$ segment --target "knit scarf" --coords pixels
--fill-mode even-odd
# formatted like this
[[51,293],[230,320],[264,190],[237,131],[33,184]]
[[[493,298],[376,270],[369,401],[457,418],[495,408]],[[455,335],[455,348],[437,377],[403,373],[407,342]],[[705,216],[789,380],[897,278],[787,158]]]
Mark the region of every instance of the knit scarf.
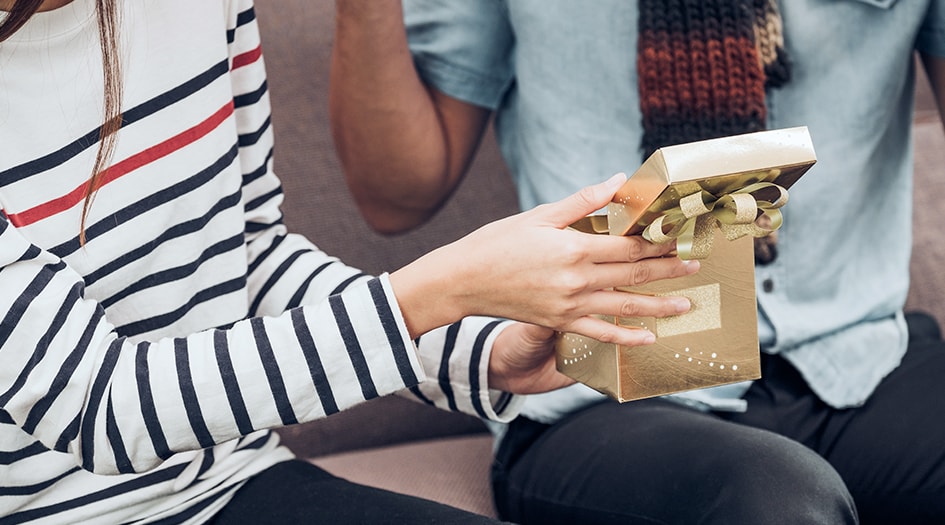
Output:
[[[639,23],[637,64],[640,102],[644,132],[641,146],[645,157],[664,146],[763,130],[766,125],[765,88],[780,86],[790,78],[789,63],[784,49],[781,19],[776,0],[639,0]],[[774,260],[776,237],[769,236],[756,242],[756,261],[764,263]]]

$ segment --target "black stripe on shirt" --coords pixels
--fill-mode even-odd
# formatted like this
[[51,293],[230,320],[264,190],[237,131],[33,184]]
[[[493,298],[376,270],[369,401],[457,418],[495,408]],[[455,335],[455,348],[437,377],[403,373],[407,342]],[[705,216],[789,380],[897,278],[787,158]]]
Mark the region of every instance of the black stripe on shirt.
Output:
[[[210,84],[217,79],[229,73],[229,58],[215,64],[208,69],[189,80],[135,107],[122,113],[122,127],[132,124],[192,95]],[[36,159],[0,172],[0,187],[6,186],[42,172],[49,170],[73,158],[85,150],[98,143],[101,128],[98,127],[58,150]]]
[[232,44],[235,39],[235,33],[237,29],[255,20],[255,13],[252,7],[238,14],[237,19],[236,27],[227,30],[227,40],[228,44]]
[[240,147],[245,147],[255,145],[263,135],[271,126],[271,116],[267,116],[266,120],[262,124],[258,129],[252,132],[238,135],[238,143]]
[[18,324],[34,299],[40,296],[45,287],[51,282],[55,274],[65,269],[67,265],[62,261],[55,263],[46,264],[18,296],[0,322],[0,348],[4,345],[12,334],[14,329]]
[[358,273],[346,279],[340,283],[331,291],[329,295],[336,295],[342,292],[350,285],[355,281],[362,277],[366,277],[367,274],[362,273]]
[[174,454],[169,447],[157,413],[151,388],[151,376],[148,358],[151,346],[149,342],[143,342],[137,345],[135,360],[136,366],[136,381],[143,419],[156,454],[160,458],[166,460]]
[[392,349],[396,365],[402,380],[406,386],[413,386],[419,383],[419,379],[414,372],[409,359],[408,350],[399,336],[400,332],[393,312],[386,297],[380,279],[374,278],[367,283],[373,301],[377,306],[381,324],[387,336]]
[[476,339],[472,350],[470,362],[469,377],[471,391],[471,395],[473,406],[479,416],[488,420],[480,398],[480,374],[479,367],[484,349],[486,339],[492,332],[502,321],[500,320],[495,320],[486,325],[479,333]]
[[120,433],[114,411],[113,398],[109,394],[106,409],[106,435],[113,452],[118,472],[126,474],[135,472],[128,454]]
[[215,444],[203,416],[196,390],[194,386],[190,368],[188,343],[185,338],[176,338],[174,342],[175,358],[178,380],[185,410],[193,433],[201,447],[209,447]]
[[421,401],[431,406],[435,406],[435,403],[422,393],[418,386],[412,386],[408,388],[410,392]]
[[[95,436],[96,421],[105,397],[110,391],[109,387],[111,380],[124,340],[119,338],[111,342],[106,350],[97,374],[93,381],[82,422],[82,434],[83,468],[90,471],[94,470],[94,460],[95,444],[100,438]],[[113,436],[109,431],[107,419],[108,415],[106,411],[106,438],[110,441]],[[130,469],[130,460],[126,467]]]
[[268,381],[271,392],[283,425],[297,424],[298,420],[293,410],[281,372],[266,331],[263,318],[258,317],[250,319],[255,343]]
[[12,451],[0,451],[0,465],[10,465],[16,462],[48,451],[49,449],[39,441],[35,441],[26,447]]
[[203,458],[196,477],[194,481],[198,480],[199,478],[213,466],[215,462],[214,447],[203,449]]
[[240,95],[234,97],[234,109],[251,106],[259,101],[266,93],[268,89],[268,84],[266,80],[264,80],[260,87],[253,91]]
[[68,448],[70,444],[77,439],[81,425],[81,414],[76,414],[72,421],[67,425],[57,440],[53,450],[64,453],[68,453]]
[[[147,196],[86,228],[86,238],[90,241],[140,216],[145,216],[159,207],[195,190],[212,180],[237,159],[238,150],[235,145],[211,164],[194,175],[180,182]],[[153,251],[161,244],[167,241],[202,229],[212,218],[225,209],[237,206],[241,198],[241,191],[237,191],[219,200],[204,216],[178,224],[151,241],[86,276],[86,283],[90,285],[110,273],[127,264],[129,260],[136,260]],[[65,258],[82,248],[77,236],[48,250],[61,258]]]
[[505,411],[512,399],[513,395],[507,392],[501,392],[499,399],[495,402],[494,411],[496,414],[500,414]]
[[185,303],[181,307],[166,313],[117,327],[116,332],[124,336],[131,337],[170,326],[184,317],[194,308],[199,305],[230,294],[245,291],[246,279],[244,275],[230,280],[219,283],[196,293]]
[[272,239],[272,241],[269,246],[252,261],[248,266],[247,273],[251,276],[265,260],[279,247],[286,237],[285,235],[278,235]]
[[449,360],[455,348],[461,323],[457,322],[449,326],[446,333],[441,361],[437,377],[439,385],[447,399],[448,405],[452,411],[458,411],[455,397],[450,380],[449,365]]
[[282,194],[282,187],[278,187],[273,190],[257,197],[247,202],[244,207],[246,211],[251,211],[263,206],[272,199],[276,198]]
[[269,171],[269,162],[272,160],[274,149],[270,148],[260,167],[248,173],[242,174],[242,184],[244,187],[261,178]]
[[325,269],[334,264],[338,264],[337,260],[324,263],[315,269],[299,286],[297,290],[290,299],[286,307],[288,309],[299,307],[311,283],[317,275],[324,271]]
[[[23,496],[36,494],[47,489],[59,481],[80,470],[77,466],[67,471],[60,475],[36,484],[16,486],[0,485],[0,497],[9,496]],[[2,523],[7,524],[10,517],[3,517]]]
[[[35,508],[12,514],[3,517],[3,525],[19,524],[58,514],[64,514],[69,511],[83,506],[96,503],[107,499],[116,497],[175,479],[183,472],[188,464],[182,464],[131,477],[127,482],[112,486],[105,489],[45,507]],[[66,475],[79,470],[78,467]]]
[[311,249],[306,248],[301,250],[296,251],[290,255],[271,273],[266,281],[260,288],[253,300],[249,309],[249,314],[252,316],[258,315],[259,308],[266,295],[279,281],[297,259],[303,255],[311,253]]
[[89,345],[100,321],[104,318],[104,311],[99,308],[93,313],[75,347],[62,362],[47,393],[34,403],[22,427],[28,433],[33,434],[36,428],[51,406],[68,385],[72,376],[79,364],[89,353]]
[[311,378],[325,415],[335,414],[339,411],[332,389],[319,356],[317,348],[308,326],[305,320],[302,308],[296,308],[291,311],[291,317],[297,338],[307,362]]
[[222,240],[210,246],[189,263],[141,277],[131,285],[106,298],[99,301],[103,308],[108,308],[124,298],[149,288],[183,279],[195,273],[203,264],[219,255],[241,248],[245,245],[242,231],[238,234]]
[[272,440],[273,436],[271,432],[255,438],[247,444],[245,441],[245,436],[239,440],[237,450],[258,450],[263,448]]
[[216,330],[213,334],[213,340],[215,355],[217,363],[231,410],[240,433],[245,435],[251,433],[254,429],[246,407],[229,353],[227,334],[224,330]]
[[282,217],[280,213],[280,217],[273,221],[268,223],[263,223],[252,221],[246,221],[244,228],[246,233],[252,234],[268,230],[279,224],[282,224]]
[[17,378],[12,384],[9,390],[0,396],[0,406],[5,405],[18,392],[23,388],[32,372],[41,362],[48,352],[50,344],[65,324],[71,310],[82,297],[83,283],[75,283],[70,289],[48,327],[46,331],[39,339],[28,363],[23,366]]
[[42,251],[39,247],[35,245],[31,245],[17,261],[17,262],[21,262],[34,259],[40,256]]
[[372,399],[378,397],[377,390],[370,373],[368,365],[341,296],[332,294],[329,298],[329,303],[335,318],[341,336],[360,385],[362,393],[364,399]]
[[179,513],[156,521],[150,522],[150,525],[175,525],[185,523],[198,514],[225,497],[228,497],[237,490],[243,486],[241,484],[236,486],[230,487],[223,491],[202,495],[203,499],[195,503],[189,501],[186,509]]

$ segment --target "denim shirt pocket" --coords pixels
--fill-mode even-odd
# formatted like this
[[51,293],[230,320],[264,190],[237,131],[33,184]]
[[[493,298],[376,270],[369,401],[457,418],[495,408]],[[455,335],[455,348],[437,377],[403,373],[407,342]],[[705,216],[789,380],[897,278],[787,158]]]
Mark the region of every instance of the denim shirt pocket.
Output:
[[851,0],[856,1],[873,6],[885,9],[890,9],[898,0]]

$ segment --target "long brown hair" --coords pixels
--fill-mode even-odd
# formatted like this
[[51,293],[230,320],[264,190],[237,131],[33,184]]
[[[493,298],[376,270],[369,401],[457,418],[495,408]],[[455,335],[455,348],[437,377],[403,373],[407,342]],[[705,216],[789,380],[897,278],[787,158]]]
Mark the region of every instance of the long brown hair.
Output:
[[[96,0],[96,10],[103,69],[103,123],[99,131],[99,144],[91,174],[87,183],[80,224],[80,242],[83,246],[86,240],[85,233],[86,220],[94,195],[101,185],[117,143],[117,133],[122,123],[122,109],[123,89],[119,42],[119,9],[114,0]],[[7,16],[0,24],[0,42],[4,41],[22,27],[40,8],[43,0],[15,0]]]

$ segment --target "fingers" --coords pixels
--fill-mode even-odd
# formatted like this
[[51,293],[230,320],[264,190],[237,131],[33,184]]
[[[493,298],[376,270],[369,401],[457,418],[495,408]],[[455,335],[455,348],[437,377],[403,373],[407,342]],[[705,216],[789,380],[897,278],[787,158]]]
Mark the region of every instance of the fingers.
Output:
[[532,210],[537,214],[558,228],[564,228],[607,205],[612,199],[617,190],[623,185],[627,178],[624,173],[618,173],[606,181],[598,184],[586,187],[568,197],[557,202],[540,206]]
[[[610,291],[597,293],[589,302],[591,310],[608,316],[625,318],[640,317],[652,317],[659,318],[686,313],[692,308],[689,300],[683,297],[657,297],[617,291]],[[572,321],[564,330],[593,338],[604,343],[614,343],[627,346],[636,346],[654,343],[656,339],[654,334],[648,330],[618,325],[596,317],[586,316]]]
[[590,337],[599,341],[627,346],[638,346],[652,344],[656,341],[655,335],[648,330],[619,326],[595,317],[583,317],[576,320],[568,327],[567,331]]
[[686,313],[692,308],[690,302],[686,297],[668,296],[653,296],[624,291],[601,290],[587,297],[584,305],[584,310],[606,315],[618,317],[654,317],[659,318]]
[[639,286],[653,281],[681,277],[694,274],[700,269],[700,262],[696,260],[685,261],[676,257],[649,258],[638,262],[616,263],[603,263],[594,265],[587,273],[589,288],[598,289],[626,286]]
[[591,234],[578,232],[572,232],[581,236],[584,242],[588,243],[585,248],[590,255],[591,262],[609,262],[638,261],[642,259],[665,256],[673,252],[676,248],[675,242],[656,244],[649,241],[638,235],[624,236]]

